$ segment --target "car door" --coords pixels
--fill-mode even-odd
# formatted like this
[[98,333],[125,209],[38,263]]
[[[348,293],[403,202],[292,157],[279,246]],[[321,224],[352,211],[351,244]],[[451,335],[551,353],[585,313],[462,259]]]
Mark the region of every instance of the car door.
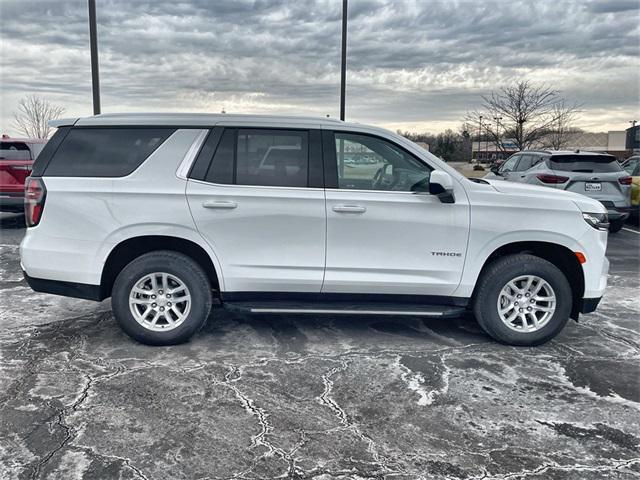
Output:
[[517,164],[521,157],[520,153],[511,157],[505,161],[502,165],[499,170],[500,177],[505,180],[515,181],[516,175],[515,171]]
[[432,167],[389,139],[363,133],[323,130],[327,216],[327,252],[325,276],[322,291],[328,293],[450,295],[460,282],[466,252],[469,224],[469,207],[466,195],[459,183],[454,203],[443,203],[434,195],[416,192],[416,186],[427,184]]
[[248,128],[216,127],[209,135],[189,175],[186,192],[191,212],[198,230],[210,245],[218,258],[226,292],[320,292],[324,272],[326,221],[324,192],[322,182],[322,162],[319,130],[286,128]]
[[520,159],[516,164],[514,172],[511,174],[510,179],[513,181],[521,183],[526,183],[527,177],[526,173],[534,164],[537,157],[533,154],[521,154]]

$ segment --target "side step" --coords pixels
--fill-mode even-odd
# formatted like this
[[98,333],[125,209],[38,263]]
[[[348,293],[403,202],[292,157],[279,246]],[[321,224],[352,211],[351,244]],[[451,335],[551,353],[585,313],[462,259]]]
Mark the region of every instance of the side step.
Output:
[[234,302],[224,301],[223,307],[230,310],[244,311],[248,313],[277,314],[310,314],[351,315],[390,315],[419,316],[443,318],[459,317],[467,310],[463,307],[453,306],[414,304],[380,303],[364,303],[360,304],[340,302],[293,302],[273,301],[251,302]]

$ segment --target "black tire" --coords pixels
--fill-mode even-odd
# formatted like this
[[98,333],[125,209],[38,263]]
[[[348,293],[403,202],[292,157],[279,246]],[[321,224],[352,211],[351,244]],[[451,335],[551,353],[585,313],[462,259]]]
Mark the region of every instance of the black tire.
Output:
[[[533,346],[545,343],[555,337],[565,326],[569,318],[572,305],[572,290],[566,277],[555,265],[539,257],[528,254],[516,254],[498,258],[487,267],[479,281],[474,298],[473,307],[477,321],[486,333],[499,342],[517,346]],[[510,281],[521,275],[535,275],[545,280],[552,288],[556,297],[556,309],[546,325],[534,332],[518,332],[508,327],[500,318],[497,306],[498,298],[503,287]]]
[[610,221],[609,229],[609,233],[616,233],[620,231],[623,228],[624,224],[624,220],[613,220],[615,221]]
[[[143,255],[130,262],[118,275],[112,288],[112,307],[116,320],[124,331],[135,340],[148,345],[172,345],[182,343],[188,340],[203,327],[210,313],[212,302],[211,286],[208,277],[201,267],[191,258],[183,254],[172,251],[155,251]],[[167,331],[156,331],[148,329],[136,321],[129,307],[129,297],[131,290],[137,281],[146,275],[155,272],[161,272],[176,276],[186,285],[191,296],[191,303],[190,310],[185,320],[174,329]]]

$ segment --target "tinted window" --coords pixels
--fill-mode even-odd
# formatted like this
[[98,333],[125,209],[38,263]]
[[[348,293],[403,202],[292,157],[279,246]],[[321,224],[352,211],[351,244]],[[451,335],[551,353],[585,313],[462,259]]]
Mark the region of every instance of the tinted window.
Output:
[[528,155],[522,155],[522,157],[520,161],[517,166],[517,170],[520,171],[525,171],[529,169],[539,160],[539,156],[530,154],[526,154]]
[[615,157],[608,155],[553,155],[550,159],[549,163],[550,167],[554,170],[573,172],[594,173],[618,172],[623,170]]
[[309,160],[308,135],[307,131],[257,130],[237,129],[235,181],[239,185],[248,185],[302,187],[307,187],[308,166]]
[[132,172],[159,146],[175,131],[170,128],[72,128],[64,139],[46,168],[45,175],[52,176],[97,177],[114,177],[125,176]]
[[0,143],[0,159],[23,160],[31,160],[32,158],[30,150],[27,144],[22,142],[7,142],[5,141]]
[[637,168],[640,162],[640,159],[632,158],[626,162],[624,166],[624,170],[631,175],[637,175]]
[[338,176],[338,188],[347,189],[398,191],[412,191],[418,185],[422,185],[428,182],[430,172],[430,168],[399,147],[385,140],[373,136],[342,133],[335,133],[335,142]]
[[[211,183],[264,186],[308,187],[310,144],[308,131],[259,129],[225,128],[221,134],[219,143],[211,136],[212,142],[218,143],[205,175],[198,177],[198,172],[192,172],[191,178],[200,178]],[[321,163],[321,150],[316,155]],[[319,150],[319,138],[314,141]],[[201,154],[206,154],[204,147]],[[319,175],[323,174],[320,168]]]
[[233,129],[225,129],[219,142],[216,150],[205,177],[205,181],[223,184],[232,184],[234,177],[234,152],[236,137],[236,131]]

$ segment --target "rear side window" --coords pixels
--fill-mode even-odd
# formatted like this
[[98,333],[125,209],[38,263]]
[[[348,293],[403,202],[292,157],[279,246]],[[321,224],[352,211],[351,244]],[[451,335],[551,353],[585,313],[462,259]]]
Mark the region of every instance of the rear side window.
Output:
[[554,170],[570,172],[595,173],[599,173],[620,172],[622,169],[619,163],[615,157],[608,155],[554,155],[550,157],[549,164],[550,168]]
[[259,129],[225,129],[216,150],[204,180],[212,183],[263,186],[307,187],[309,166],[309,135],[308,131]]
[[175,130],[171,128],[121,128],[75,128],[71,129],[51,159],[45,171],[46,176],[94,177],[120,177],[130,174],[148,158]]

